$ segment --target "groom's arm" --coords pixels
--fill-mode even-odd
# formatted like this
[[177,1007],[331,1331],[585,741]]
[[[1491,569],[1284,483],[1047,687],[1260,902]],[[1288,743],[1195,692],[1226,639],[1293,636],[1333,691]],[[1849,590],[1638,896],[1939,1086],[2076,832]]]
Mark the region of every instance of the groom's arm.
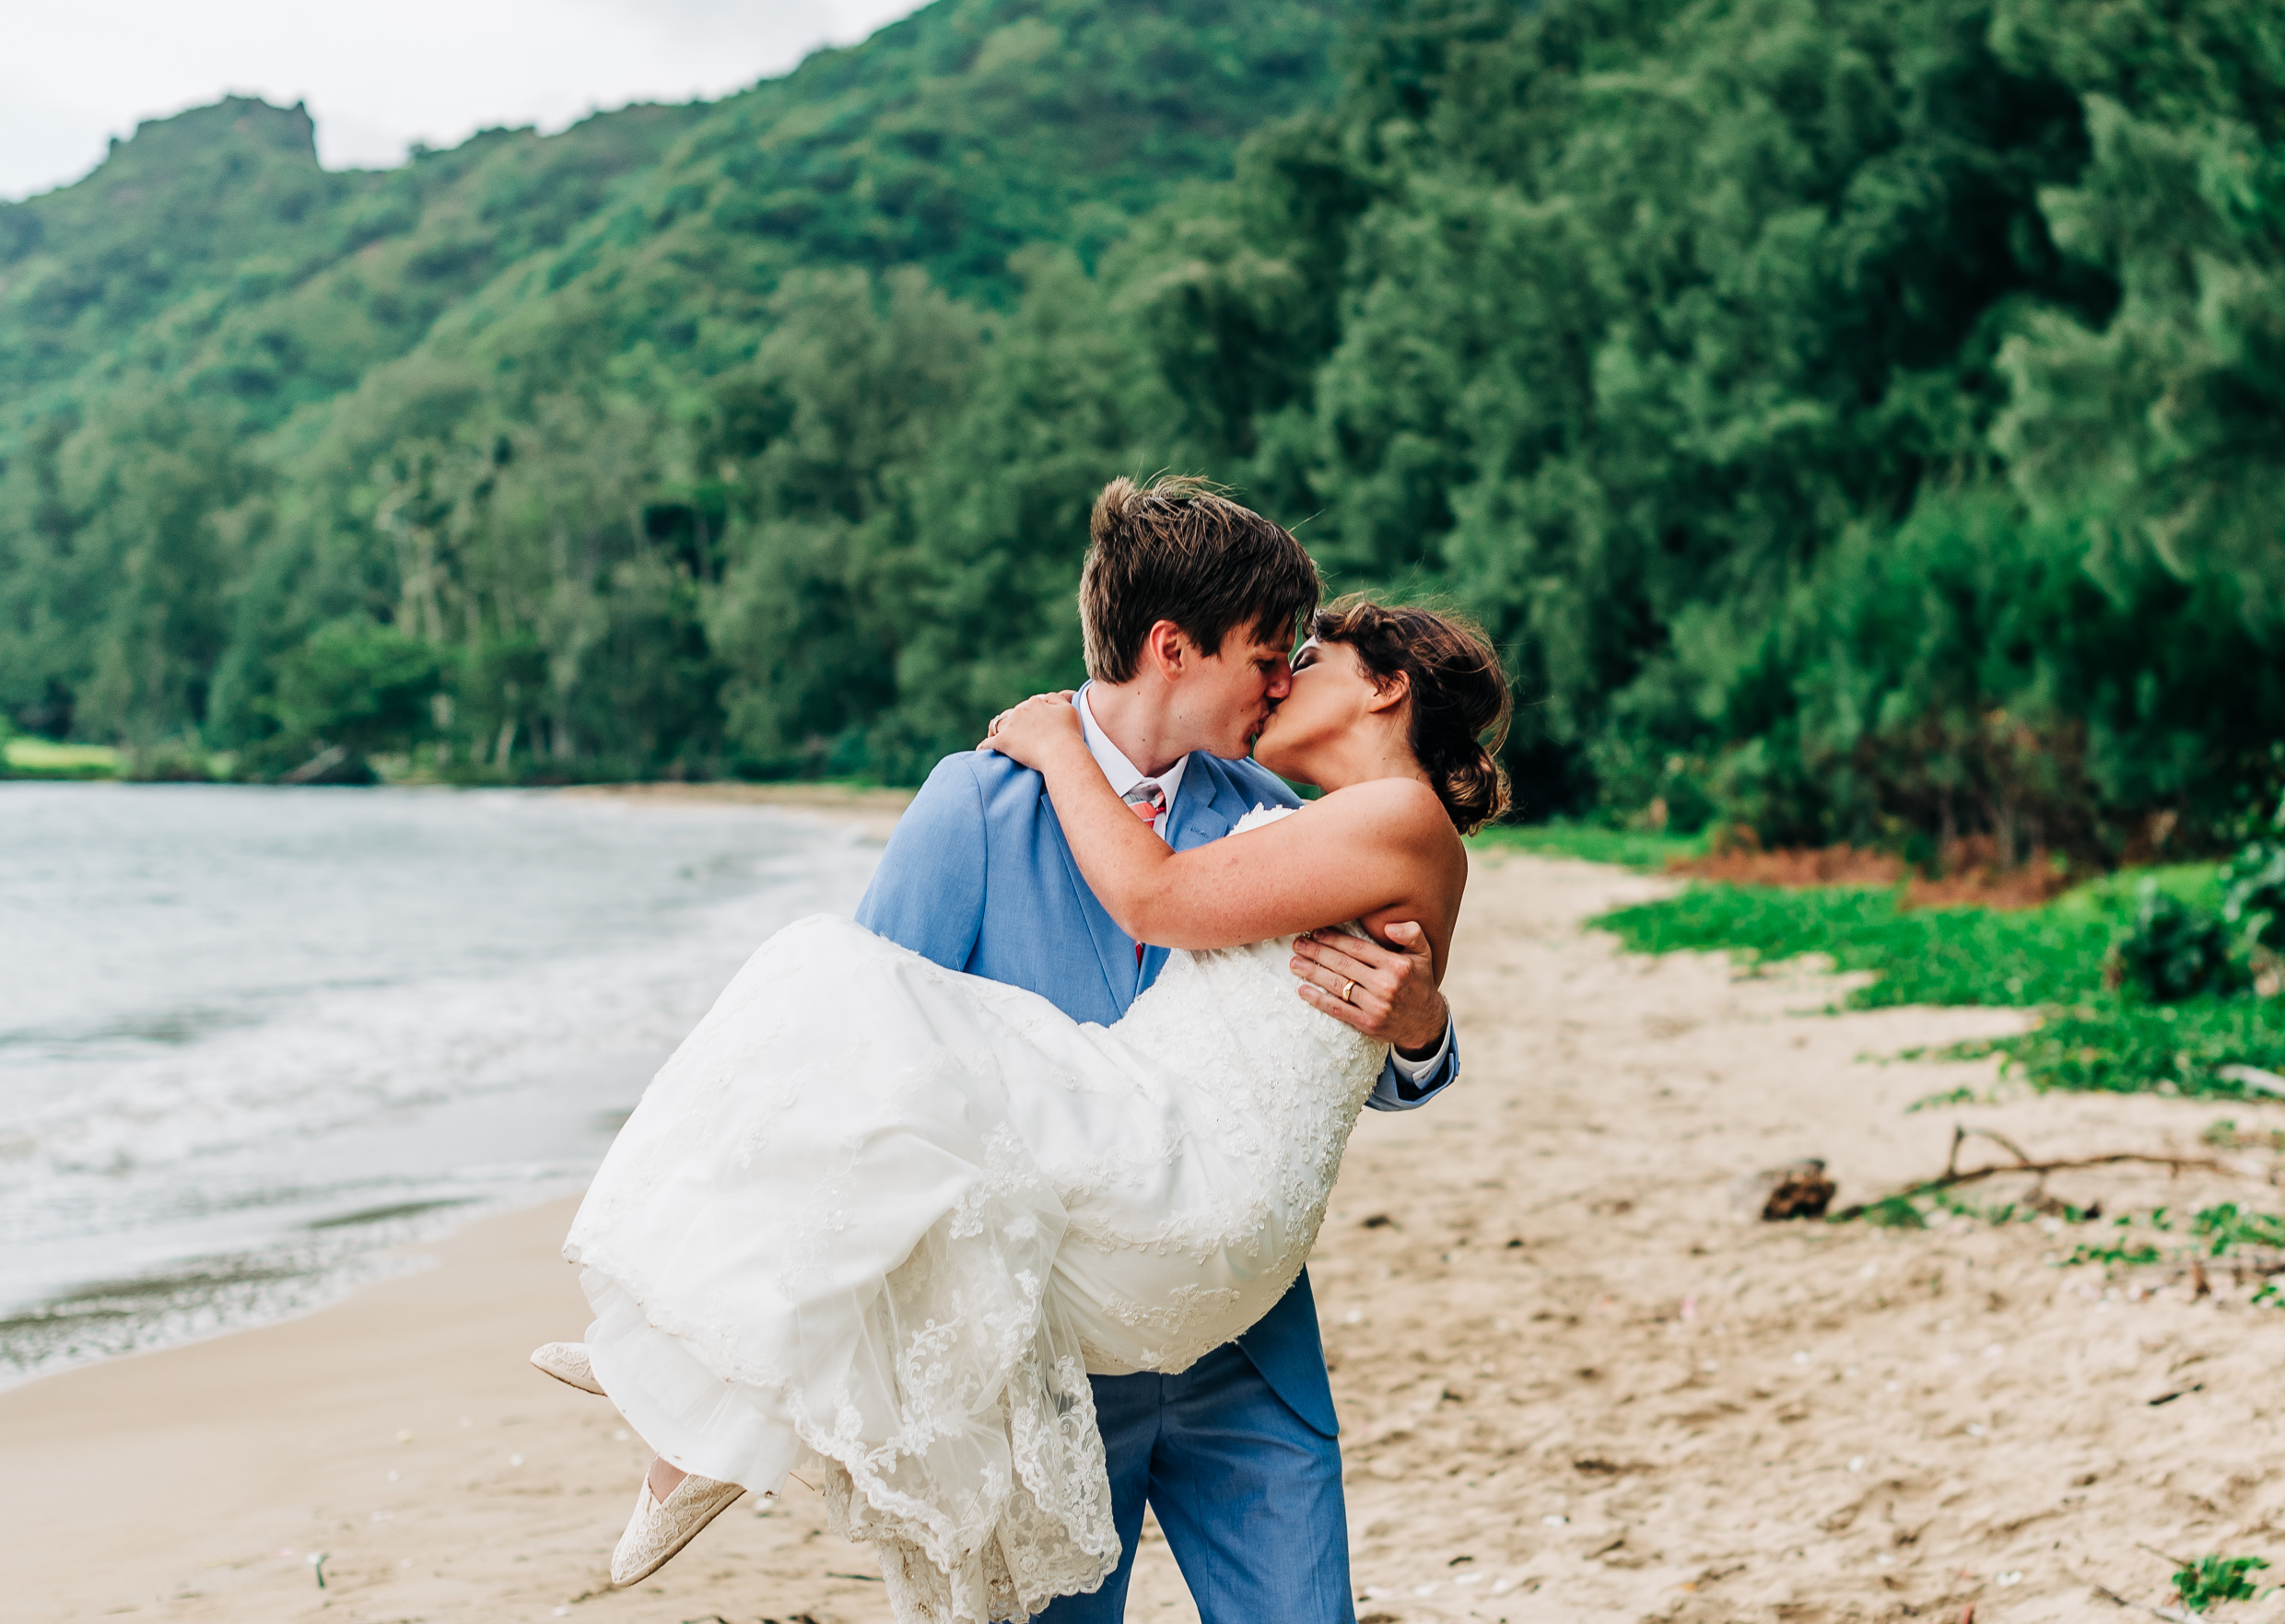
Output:
[[987,847],[982,790],[972,768],[973,756],[965,753],[941,760],[899,821],[856,914],[856,923],[949,969],[964,970],[974,952],[981,924],[987,876]]
[[1408,1110],[1424,1104],[1451,1083],[1459,1075],[1459,1059],[1455,1022],[1447,1016],[1446,1029],[1436,1048],[1418,1060],[1411,1060],[1393,1049],[1373,1092],[1365,1100],[1367,1107],[1386,1111]]

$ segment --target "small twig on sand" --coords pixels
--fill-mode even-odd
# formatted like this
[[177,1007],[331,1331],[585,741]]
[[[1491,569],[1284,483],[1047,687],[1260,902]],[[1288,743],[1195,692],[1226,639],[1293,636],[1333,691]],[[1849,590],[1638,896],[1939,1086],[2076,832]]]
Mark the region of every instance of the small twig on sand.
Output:
[[2134,1542],[2138,1548],[2161,1558],[2177,1570],[2196,1566],[2193,1562],[2174,1556],[2145,1542],[2138,1540]]
[[1947,1177],[1957,1174],[1957,1161],[1962,1145],[1970,1138],[1986,1139],[1999,1145],[2016,1157],[2019,1166],[2026,1166],[2033,1161],[2033,1157],[2013,1140],[1995,1130],[1971,1127],[1955,1124],[1952,1142],[1945,1171]]

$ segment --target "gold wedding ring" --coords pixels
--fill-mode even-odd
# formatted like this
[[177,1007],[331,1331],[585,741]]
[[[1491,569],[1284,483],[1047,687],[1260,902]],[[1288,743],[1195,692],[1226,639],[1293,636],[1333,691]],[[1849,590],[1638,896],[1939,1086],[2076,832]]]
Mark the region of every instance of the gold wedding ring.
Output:
[[1355,979],[1350,978],[1347,982],[1342,996],[1345,1002],[1353,1002],[1353,994],[1357,983]]

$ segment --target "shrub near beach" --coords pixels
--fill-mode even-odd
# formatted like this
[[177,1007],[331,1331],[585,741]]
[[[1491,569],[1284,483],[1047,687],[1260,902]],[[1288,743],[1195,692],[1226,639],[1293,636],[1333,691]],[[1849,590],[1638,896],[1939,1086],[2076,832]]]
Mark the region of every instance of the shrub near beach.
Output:
[[1599,921],[1636,952],[1732,950],[1759,964],[1822,953],[1840,971],[1869,974],[1844,1000],[1857,1010],[1914,1004],[2017,1006],[2043,1011],[2033,1031],[1951,1052],[1995,1054],[2032,1086],[2239,1097],[2285,1094],[2285,1022],[2267,876],[2276,845],[2265,835],[2227,866],[2190,865],[2090,882],[2041,906],[2006,910],[1982,906],[1907,907],[1904,887],[1698,885],[1671,899],[1617,911]]

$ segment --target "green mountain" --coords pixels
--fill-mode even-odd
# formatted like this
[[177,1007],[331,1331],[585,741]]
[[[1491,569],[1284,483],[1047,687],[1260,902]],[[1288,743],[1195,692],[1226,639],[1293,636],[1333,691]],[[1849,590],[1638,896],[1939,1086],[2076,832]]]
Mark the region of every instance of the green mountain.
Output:
[[[0,210],[0,391],[9,443],[43,415],[139,376],[228,402],[256,429],[350,386],[377,362],[406,353],[451,311],[470,329],[544,309],[573,284],[610,303],[618,321],[605,341],[688,348],[710,322],[749,321],[786,272],[813,265],[920,266],[954,296],[1003,303],[1014,290],[1007,256],[1030,241],[1071,242],[1091,255],[1184,181],[1227,175],[1235,145],[1253,125],[1327,97],[1334,5],[1120,6],[946,1],[885,29],[859,48],[816,53],[792,74],[709,106],[639,106],[592,117],[557,137],[497,129],[382,173],[322,170],[308,112],[237,99],[143,126],[83,182]],[[730,351],[752,347],[748,333],[713,335]]]
[[[1059,244],[1091,261],[1136,217],[1184,185],[1225,177],[1249,128],[1330,98],[1337,0],[1100,5],[1075,0],[942,0],[852,49],[817,53],[792,74],[709,106],[627,108],[551,137],[501,129],[380,174],[319,169],[307,112],[238,100],[145,125],[79,184],[0,209],[0,703],[23,727],[120,740],[140,753],[309,743],[281,735],[276,662],[317,625],[355,615],[439,642],[447,613],[465,638],[439,660],[529,662],[549,640],[518,603],[448,604],[468,583],[406,580],[404,554],[428,548],[439,477],[498,483],[469,463],[513,446],[527,469],[558,457],[593,485],[592,440],[638,484],[674,485],[711,380],[753,360],[810,296],[789,285],[832,270],[963,301],[961,323],[1014,300],[1025,245]],[[709,769],[721,760],[718,726],[639,744],[574,729],[563,659],[556,659],[556,706],[518,719],[567,771]],[[648,556],[644,497],[623,485],[585,494],[634,523],[633,552]],[[580,543],[606,571],[622,540],[589,534]],[[719,487],[700,501],[718,532],[729,508]],[[687,680],[719,688],[726,674],[705,661]],[[715,708],[710,690],[674,700],[686,712]],[[494,522],[462,510],[446,528]]]
[[146,128],[84,183],[0,213],[0,706],[19,728],[124,745],[140,772],[356,773],[364,760],[466,781],[721,773],[918,775],[1008,699],[1080,672],[1071,600],[1089,497],[1110,473],[1199,469],[1297,527],[1337,585],[1457,602],[1507,650],[1519,703],[1506,757],[1529,812],[1588,812],[1654,826],[1740,824],[1767,842],[1881,842],[1938,861],[2105,860],[2217,844],[2285,783],[2285,21],[2232,0],[941,0],[868,41],[709,107],[627,109],[549,138],[500,131],[380,175],[321,172],[301,115],[238,102]]
[[0,210],[0,392],[11,447],[59,411],[92,406],[111,389],[161,386],[226,408],[242,428],[269,428],[296,407],[351,388],[368,368],[416,345],[441,314],[506,268],[560,243],[603,205],[628,176],[654,167],[703,109],[641,107],[592,118],[562,135],[543,140],[528,131],[486,131],[450,153],[421,152],[400,170],[332,173],[318,167],[308,113],[237,99],[143,126],[83,182]]

